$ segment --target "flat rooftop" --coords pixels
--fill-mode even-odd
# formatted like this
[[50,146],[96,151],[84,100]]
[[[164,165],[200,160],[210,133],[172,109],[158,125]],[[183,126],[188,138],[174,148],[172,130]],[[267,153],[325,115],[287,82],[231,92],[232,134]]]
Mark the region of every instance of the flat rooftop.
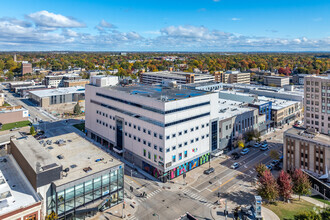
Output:
[[21,208],[27,206],[34,204],[40,201],[40,199],[23,173],[19,166],[15,160],[12,155],[7,155],[0,158],[0,215],[8,213]]
[[10,133],[4,134],[0,136],[0,145],[6,144],[10,143],[10,137],[14,136],[18,138],[18,137],[22,137],[23,136],[19,133],[21,132],[15,131],[11,131]]
[[329,135],[322,134],[310,132],[307,130],[303,128],[294,128],[293,126],[293,128],[286,130],[285,133],[286,134],[292,135],[298,138],[303,139],[308,141],[312,141],[320,143],[325,146],[329,147],[330,149],[329,136]]
[[[53,182],[57,186],[59,186],[76,180],[86,176],[92,175],[108,168],[114,167],[122,164],[123,163],[113,157],[100,149],[96,146],[73,132],[66,134],[52,137],[44,140],[52,140],[52,145],[46,145],[44,148],[57,162],[63,165],[63,170],[69,167],[69,171],[64,174],[62,178]],[[61,146],[55,143],[57,140],[62,140],[66,142]],[[91,168],[87,173],[83,169],[86,168]],[[102,161],[95,162],[100,159]]]
[[193,74],[195,76],[195,80],[197,78],[214,78],[214,76],[209,74],[196,73],[184,72],[176,72],[164,71],[161,71],[157,72],[146,72],[142,74],[145,75],[162,76],[168,77],[179,78],[184,78],[185,80],[186,75],[191,74]]
[[[104,87],[102,88],[107,88],[110,90],[114,90],[124,92],[133,95],[152,98],[161,101],[166,102],[184,99],[194,97],[210,94],[210,92],[203,91],[183,88],[180,88],[180,86],[176,88],[172,88],[164,87],[160,85],[147,85],[133,84],[135,85],[123,86],[116,86]],[[161,99],[164,98],[166,99]]]
[[273,76],[264,76],[264,78],[269,78],[282,79],[289,79],[289,77]]
[[76,86],[78,87],[73,87],[59,88],[53,89],[41,90],[31,91],[30,93],[41,98],[44,97],[54,96],[59,95],[71,94],[78,93],[85,93],[85,88],[80,86]]
[[[36,174],[37,173],[42,172],[44,170],[48,169],[49,167],[53,168],[60,165],[51,154],[45,150],[42,146],[33,136],[29,135],[28,136],[20,137],[16,139],[12,139],[12,141],[19,150]],[[41,168],[36,168],[39,167]]]
[[220,120],[223,119],[229,118],[234,116],[242,114],[246,112],[254,111],[255,109],[256,108],[248,107],[242,102],[223,99],[219,98],[218,100],[218,104],[217,108],[218,108],[217,114]]

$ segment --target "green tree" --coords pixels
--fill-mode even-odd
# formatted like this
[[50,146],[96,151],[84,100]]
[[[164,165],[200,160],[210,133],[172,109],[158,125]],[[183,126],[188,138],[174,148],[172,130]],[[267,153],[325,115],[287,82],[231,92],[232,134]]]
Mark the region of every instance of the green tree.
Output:
[[31,126],[30,129],[30,135],[35,135],[36,131],[35,133],[35,129],[34,126]]
[[311,184],[307,175],[300,169],[296,169],[293,174],[292,178],[293,182],[293,192],[299,195],[299,199],[300,201],[300,196],[303,195],[310,194],[311,192]]
[[271,158],[274,160],[279,160],[280,156],[279,152],[277,150],[273,149],[269,152],[270,159]]
[[307,211],[309,212],[304,212],[294,216],[294,220],[322,220],[324,219],[320,214],[315,212],[316,211]]
[[50,213],[50,214],[46,216],[45,220],[57,220],[58,218],[57,214],[54,212]]
[[82,113],[81,108],[78,102],[77,103],[74,107],[74,111],[73,109],[74,114],[78,115]]
[[255,168],[257,173],[259,177],[262,177],[264,173],[267,169],[267,166],[266,168],[265,164],[260,163],[258,164],[257,164]]

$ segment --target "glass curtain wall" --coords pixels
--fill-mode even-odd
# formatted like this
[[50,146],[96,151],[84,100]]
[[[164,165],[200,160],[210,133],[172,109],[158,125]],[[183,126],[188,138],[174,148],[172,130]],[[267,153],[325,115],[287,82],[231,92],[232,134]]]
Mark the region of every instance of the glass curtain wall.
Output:
[[[123,201],[123,191],[124,185],[123,168],[118,169],[109,173],[85,182],[66,189],[62,191],[57,192],[55,196],[56,200],[56,204],[57,210],[53,210],[56,208],[53,206],[49,206],[47,213],[51,213],[52,211],[57,212],[58,216],[64,216],[68,213],[72,213],[78,207],[102,198],[104,197],[110,196],[109,204],[104,208],[109,208]],[[49,199],[50,201],[53,196],[50,196]]]

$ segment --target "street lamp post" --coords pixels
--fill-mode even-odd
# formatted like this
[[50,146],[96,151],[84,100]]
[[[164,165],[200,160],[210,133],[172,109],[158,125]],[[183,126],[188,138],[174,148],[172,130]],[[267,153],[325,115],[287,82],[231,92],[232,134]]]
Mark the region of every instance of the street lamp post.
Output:
[[158,218],[158,220],[160,220],[160,218],[158,214],[156,213],[154,213],[153,216],[157,216]]

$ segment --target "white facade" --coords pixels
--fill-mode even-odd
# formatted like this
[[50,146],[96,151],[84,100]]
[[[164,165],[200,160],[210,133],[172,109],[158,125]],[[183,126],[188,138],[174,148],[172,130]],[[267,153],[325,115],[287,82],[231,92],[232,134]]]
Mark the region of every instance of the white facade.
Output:
[[[106,146],[108,146],[118,153],[122,153],[126,159],[146,170],[151,164],[155,176],[161,175],[178,167],[188,162],[206,155],[210,152],[212,143],[215,148],[218,143],[218,137],[212,142],[211,139],[211,124],[213,119],[217,117],[216,110],[212,111],[211,105],[217,105],[218,94],[184,89],[170,88],[163,88],[159,86],[131,86],[123,87],[119,86],[109,87],[99,87],[92,85],[86,85],[86,129],[89,136]],[[121,145],[119,138],[120,138],[118,128],[122,131],[123,142]],[[122,129],[120,125],[122,122]]]

